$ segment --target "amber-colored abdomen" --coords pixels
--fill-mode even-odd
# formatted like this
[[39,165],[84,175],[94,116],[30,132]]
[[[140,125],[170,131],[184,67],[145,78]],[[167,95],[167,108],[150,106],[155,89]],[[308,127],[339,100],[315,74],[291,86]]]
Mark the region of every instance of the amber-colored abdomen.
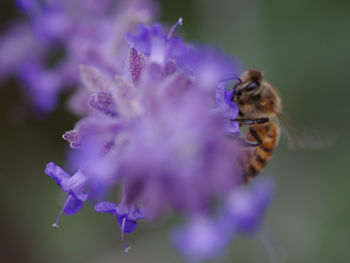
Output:
[[278,125],[275,122],[271,121],[265,124],[255,125],[250,126],[247,136],[248,141],[258,142],[252,135],[252,130],[255,131],[262,141],[261,145],[254,147],[245,148],[243,155],[243,162],[244,164],[242,168],[243,178],[244,182],[250,182],[254,177],[258,175],[267,164],[271,158],[274,150],[278,144],[280,135],[280,130]]

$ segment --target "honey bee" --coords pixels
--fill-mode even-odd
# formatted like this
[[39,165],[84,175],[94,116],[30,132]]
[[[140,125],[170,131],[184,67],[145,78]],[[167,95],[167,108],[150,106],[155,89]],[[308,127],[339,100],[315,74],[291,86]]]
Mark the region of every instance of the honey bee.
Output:
[[240,125],[248,125],[248,130],[243,142],[244,146],[242,154],[239,161],[239,168],[243,176],[244,183],[247,183],[257,176],[268,163],[272,157],[273,153],[279,142],[280,138],[279,116],[282,111],[281,98],[277,90],[269,83],[265,81],[262,72],[251,69],[244,72],[235,86],[232,100],[239,106],[239,117],[235,119]]

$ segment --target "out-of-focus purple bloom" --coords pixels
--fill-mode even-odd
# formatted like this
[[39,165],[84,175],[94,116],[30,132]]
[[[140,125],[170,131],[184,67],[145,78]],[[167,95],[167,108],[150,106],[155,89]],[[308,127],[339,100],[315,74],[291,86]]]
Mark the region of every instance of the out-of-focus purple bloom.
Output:
[[39,9],[39,1],[37,0],[15,0],[16,5],[21,11],[25,12],[30,13],[34,12],[38,7]]
[[[41,41],[59,41],[66,38],[69,34],[73,34],[74,28],[73,30],[72,25],[67,13],[62,10],[52,9],[54,10],[50,9],[38,16],[32,17],[33,23],[33,29],[36,36],[40,38]],[[50,43],[53,44],[55,43]]]
[[48,112],[55,108],[57,104],[57,95],[60,89],[61,81],[60,76],[55,72],[48,70],[44,70],[38,61],[29,60],[28,62],[22,65],[18,71],[19,78],[26,84],[27,89],[26,91],[34,101],[34,105],[41,111]]
[[40,58],[44,55],[44,51],[46,48],[46,44],[38,42],[33,33],[28,25],[24,24],[16,23],[6,33],[0,37],[0,81],[6,77],[11,74],[16,74],[21,66],[25,63],[34,58]]
[[[0,80],[10,75],[20,76],[25,90],[29,89],[29,92],[25,92],[40,111],[50,112],[56,107],[58,96],[62,90],[79,87],[78,65],[87,64],[97,67],[112,76],[123,71],[122,62],[129,48],[124,39],[124,33],[134,31],[139,23],[151,22],[157,10],[154,4],[147,0],[122,1],[104,0],[99,1],[91,0],[55,0],[51,1],[17,0],[17,6],[28,15],[27,21],[17,21],[8,32],[0,38]],[[33,76],[29,76],[30,72],[23,73],[23,64],[27,67],[29,61],[39,61],[42,66],[35,71]],[[89,112],[86,106],[78,107],[74,105],[73,112],[85,115]],[[60,56],[54,55],[59,48],[63,51]],[[58,57],[53,65],[51,60],[52,55]],[[31,85],[34,79],[40,85]],[[53,75],[55,79],[55,83],[51,80]],[[26,77],[22,78],[24,73]]]
[[232,225],[235,229],[235,231],[246,233],[254,233],[260,225],[262,217],[268,205],[274,194],[274,183],[269,179],[262,179],[258,178],[253,182],[251,187],[247,188],[240,188],[233,192],[231,194],[228,199],[227,206],[226,206]]
[[88,199],[88,195],[84,191],[87,184],[87,178],[79,170],[75,175],[71,176],[58,166],[52,162],[46,165],[45,173],[53,179],[59,185],[62,190],[67,193],[67,197],[62,209],[59,214],[53,226],[58,227],[58,222],[63,212],[69,216],[79,212],[83,205],[83,202]]
[[183,227],[179,227],[175,229],[172,236],[172,240],[180,251],[189,259],[195,261],[200,261],[208,259],[214,259],[223,255],[228,244],[237,234],[252,234],[258,229],[265,211],[274,193],[274,183],[269,179],[262,179],[258,178],[250,187],[239,187],[230,193],[226,201],[225,209],[217,215],[210,218],[203,216],[196,216],[190,220],[188,224]]
[[211,259],[216,259],[224,254],[225,249],[232,238],[230,231],[219,221],[221,220],[207,218],[202,216],[197,216],[190,221],[186,226],[176,228],[172,235],[172,241],[175,245],[186,257],[192,261],[201,261]]

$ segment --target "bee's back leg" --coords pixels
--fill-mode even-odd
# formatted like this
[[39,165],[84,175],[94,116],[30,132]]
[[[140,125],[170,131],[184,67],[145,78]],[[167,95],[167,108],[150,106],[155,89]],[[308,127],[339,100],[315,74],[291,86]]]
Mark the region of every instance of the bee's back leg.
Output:
[[237,121],[240,125],[248,125],[261,124],[265,123],[269,121],[269,118],[265,118],[266,117],[262,118],[251,119],[247,118],[239,118],[233,119],[233,121]]
[[[249,140],[246,138],[235,135],[230,134],[228,135],[234,139],[234,140],[239,141],[237,142],[243,146],[248,147],[256,147],[261,145],[262,143],[261,139],[259,138],[261,137],[257,137],[260,139],[257,141],[253,141]],[[254,135],[253,137],[255,138]]]

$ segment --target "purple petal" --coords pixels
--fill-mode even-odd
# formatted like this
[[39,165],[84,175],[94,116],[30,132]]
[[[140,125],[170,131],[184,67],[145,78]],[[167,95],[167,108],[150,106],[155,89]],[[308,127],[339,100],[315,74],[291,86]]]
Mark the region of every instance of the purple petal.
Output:
[[125,215],[116,215],[117,220],[120,227],[121,229],[122,227],[122,226],[124,218],[126,218],[125,224],[124,227],[124,233],[129,234],[136,230],[138,223],[134,220],[130,219]]
[[150,61],[157,64],[164,65],[168,58],[178,58],[182,57],[187,53],[187,49],[182,39],[180,38],[174,38],[168,37],[164,34],[162,26],[159,24],[155,24],[150,27],[145,27],[144,25],[140,25],[138,31],[136,35],[128,34],[126,35],[126,39],[129,44],[134,48],[140,52],[150,57]]
[[241,232],[246,233],[252,233],[256,231],[260,224],[264,213],[273,195],[274,191],[274,185],[272,181],[268,179],[264,178],[265,179],[258,179],[254,181],[250,189],[246,189],[242,188],[234,191],[231,196],[228,203],[228,210],[232,218],[232,222],[236,229]]
[[47,164],[45,169],[45,173],[55,180],[56,183],[61,187],[62,187],[62,183],[63,183],[71,178],[71,176],[67,173],[60,167],[55,164],[56,163],[51,162]]
[[151,25],[150,32],[151,50],[150,55],[150,61],[158,64],[163,65],[169,56],[169,51],[170,45],[169,45],[167,37],[163,34],[163,31],[161,25],[157,24],[156,24],[152,26]]
[[226,128],[227,132],[231,133],[236,134],[238,135],[239,129],[239,123],[237,121],[233,121],[233,122],[228,120],[227,123]]
[[78,199],[74,197],[72,197],[69,201],[67,205],[66,205],[64,209],[64,213],[68,216],[70,216],[78,212],[79,212],[83,205],[83,202]]
[[230,236],[225,231],[225,229],[222,229],[222,225],[218,224],[215,220],[200,217],[194,219],[187,225],[181,228],[175,229],[172,236],[172,240],[177,248],[190,260],[196,261],[200,261],[210,259],[216,259],[222,255],[224,250],[228,244]]
[[151,45],[149,33],[148,29],[142,24],[139,24],[137,33],[136,35],[130,34],[126,34],[125,37],[126,40],[129,44],[131,46],[140,52],[146,55],[150,55],[151,49]]
[[55,10],[50,10],[36,16],[33,22],[33,26],[36,33],[42,41],[45,40],[53,41],[63,39],[68,36],[73,28],[72,23],[68,15],[60,10],[61,11]]
[[64,180],[62,183],[62,190],[66,192],[71,192],[77,195],[81,193],[85,187],[87,183],[87,177],[81,172],[79,171],[72,176],[72,177],[67,180]]
[[53,71],[45,70],[41,64],[38,60],[29,60],[22,64],[18,71],[18,75],[21,80],[25,83],[27,90],[33,100],[35,105],[38,109],[43,111],[48,112],[54,109],[57,104],[57,93],[59,92],[61,85],[61,79],[60,75]]
[[46,49],[46,46],[38,41],[33,34],[31,28],[26,24],[15,24],[3,35],[0,38],[0,78],[3,78],[9,75],[17,73],[21,65],[25,62],[34,58],[41,58],[42,54]]
[[[233,89],[226,90],[226,83],[227,82],[223,81],[216,86],[216,105],[217,109],[223,113],[225,118],[230,119],[235,119],[238,115],[239,110],[237,105],[233,100],[232,102],[233,93]],[[233,127],[236,127],[235,123]]]
[[169,40],[170,50],[170,56],[173,58],[180,58],[186,55],[188,51],[188,50],[182,38],[176,37],[177,38],[172,38]]
[[225,97],[225,103],[230,107],[236,107],[236,103],[232,101],[233,95],[233,89],[228,89],[230,90],[225,90],[225,94],[224,99]]
[[70,191],[70,195],[71,194],[79,200],[83,202],[88,201],[86,200],[90,197],[89,196],[88,194],[76,192]]
[[168,60],[164,68],[164,76],[168,76],[176,72],[177,68],[177,66],[173,61],[169,60],[169,62]]
[[234,119],[238,116],[239,110],[237,105],[235,104],[237,103],[233,103],[229,105],[226,104],[225,110],[226,112],[225,114],[228,119]]
[[15,0],[15,3],[18,8],[22,11],[24,11],[29,13],[37,8],[38,8],[38,1],[36,0]]
[[[131,233],[136,229],[138,225],[136,221],[136,220],[143,219],[144,217],[140,210],[133,205],[129,206],[121,205],[119,206],[112,202],[108,202],[104,201],[99,203],[95,206],[95,211],[105,213],[110,213],[114,215],[115,216],[120,227],[125,233]],[[125,218],[124,229],[122,229],[124,220]]]
[[225,104],[226,85],[226,83],[225,82],[221,82],[217,85],[216,90],[216,106],[219,107],[220,107]]
[[118,207],[116,203],[111,202],[103,201],[105,202],[101,202],[95,205],[94,209],[96,210],[94,211],[105,213],[115,213],[115,212]]

